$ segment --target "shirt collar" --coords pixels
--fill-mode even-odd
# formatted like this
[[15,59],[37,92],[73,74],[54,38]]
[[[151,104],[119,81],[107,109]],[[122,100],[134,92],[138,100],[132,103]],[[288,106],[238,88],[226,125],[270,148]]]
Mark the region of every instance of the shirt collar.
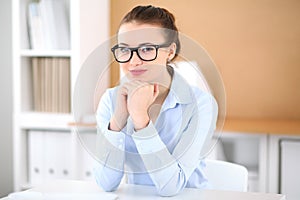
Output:
[[165,110],[168,108],[173,108],[177,105],[175,104],[188,104],[192,102],[193,97],[190,85],[187,82],[175,69],[174,71],[172,81],[169,93],[164,103],[163,110]]

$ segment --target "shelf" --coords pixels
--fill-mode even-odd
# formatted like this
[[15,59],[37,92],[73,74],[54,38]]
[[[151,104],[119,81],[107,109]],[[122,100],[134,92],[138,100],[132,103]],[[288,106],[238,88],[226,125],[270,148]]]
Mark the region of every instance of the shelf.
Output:
[[69,125],[67,126],[70,126],[73,130],[74,131],[77,133],[83,134],[85,133],[89,133],[94,132],[92,133],[97,133],[97,127],[96,123],[92,123],[78,122],[71,122],[67,124]]
[[72,127],[69,126],[69,123],[73,121],[73,117],[71,114],[57,113],[49,113],[29,112],[25,112],[27,113],[22,113],[17,116],[16,117],[17,122],[18,120],[19,126],[23,129],[41,129],[66,130],[71,130]]
[[24,57],[71,57],[71,51],[69,50],[36,50],[28,49],[24,49],[20,51],[20,55]]
[[95,123],[91,123],[77,122],[71,122],[67,125],[74,127],[90,128],[96,128],[97,124]]
[[[12,0],[13,26],[13,72],[14,88],[13,86],[14,108],[13,118],[14,140],[14,190],[19,191],[30,188],[35,185],[32,175],[30,165],[31,159],[35,156],[28,150],[34,146],[42,150],[35,151],[51,161],[51,165],[73,169],[70,174],[70,178],[75,179],[81,179],[86,178],[85,172],[90,170],[92,164],[88,162],[88,156],[86,152],[77,154],[82,147],[78,139],[79,133],[82,141],[89,141],[94,145],[95,138],[97,131],[93,113],[92,118],[84,118],[79,123],[71,111],[65,113],[43,112],[42,110],[50,111],[52,109],[39,109],[35,102],[39,102],[34,97],[43,96],[47,103],[54,101],[53,105],[57,105],[55,91],[58,85],[67,97],[72,106],[73,99],[72,92],[75,87],[78,75],[81,69],[81,65],[89,55],[89,53],[95,50],[101,43],[109,38],[109,24],[110,8],[108,0],[88,2],[81,0],[65,0],[58,2],[50,0],[46,6],[62,6],[50,11],[49,14],[60,20],[62,15],[68,17],[67,24],[69,26],[68,37],[70,45],[62,45],[62,49],[57,48],[39,49],[29,49],[32,44],[29,37],[28,20],[28,5],[34,0]],[[92,112],[92,106],[85,98],[86,94],[89,94],[85,86],[79,88],[83,97],[83,101],[81,101],[80,114],[83,114]],[[64,149],[61,154],[65,159],[64,153],[67,149],[69,153],[68,159],[57,161],[54,156],[47,156],[46,152],[51,152],[55,155],[60,156],[54,151],[60,148]],[[30,139],[34,138],[38,139],[39,136],[32,136],[31,132],[40,133],[46,133],[42,136],[47,142],[45,146],[41,140],[30,144]],[[91,71],[90,75],[96,79],[98,72]],[[53,63],[66,67],[53,67]],[[47,177],[42,177],[40,181],[47,181]],[[63,84],[60,80],[64,79],[67,83]],[[61,63],[58,61],[66,61],[67,64]],[[65,87],[71,90],[66,92]],[[48,32],[54,35],[54,32],[50,31]],[[47,65],[43,62],[47,59]],[[61,40],[62,34],[58,35]],[[94,16],[92,21],[90,16]],[[55,31],[60,27],[55,27]],[[65,73],[60,73],[62,69]],[[61,107],[66,107],[64,103]],[[48,106],[52,108],[56,106]],[[52,144],[54,148],[50,148]],[[48,30],[49,27],[43,30]]]

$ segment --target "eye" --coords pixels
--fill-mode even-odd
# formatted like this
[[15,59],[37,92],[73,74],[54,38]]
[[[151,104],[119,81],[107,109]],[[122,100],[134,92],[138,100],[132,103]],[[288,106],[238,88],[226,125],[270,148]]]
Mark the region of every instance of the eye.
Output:
[[151,46],[142,46],[139,48],[139,52],[144,53],[150,53],[154,51],[155,51],[155,47]]
[[120,53],[129,53],[130,51],[131,50],[127,47],[119,47],[118,50]]

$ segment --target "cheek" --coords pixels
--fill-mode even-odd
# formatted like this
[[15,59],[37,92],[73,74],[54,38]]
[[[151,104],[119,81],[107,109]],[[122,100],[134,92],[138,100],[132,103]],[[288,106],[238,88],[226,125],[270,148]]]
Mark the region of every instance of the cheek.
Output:
[[126,74],[127,73],[129,68],[127,63],[120,63],[120,67],[124,74],[125,73]]
[[167,62],[165,61],[167,61],[167,57],[159,57],[156,59],[156,63],[160,65],[165,66]]
[[157,60],[160,64],[164,64],[165,65],[168,58],[168,52],[162,51],[160,51],[158,57],[157,56]]

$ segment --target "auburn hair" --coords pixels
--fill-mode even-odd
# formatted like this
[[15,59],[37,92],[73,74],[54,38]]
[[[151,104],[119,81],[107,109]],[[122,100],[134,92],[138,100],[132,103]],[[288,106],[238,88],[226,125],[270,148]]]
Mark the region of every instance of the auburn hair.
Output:
[[171,43],[170,44],[174,42],[176,45],[176,53],[175,51],[176,57],[180,51],[181,47],[178,34],[178,29],[175,24],[175,19],[174,15],[164,8],[157,7],[150,5],[146,5],[148,6],[138,6],[134,7],[131,11],[126,14],[120,23],[120,27],[123,24],[131,22],[139,23],[144,24],[148,24],[159,25],[160,27],[165,29],[166,35],[167,43]]

